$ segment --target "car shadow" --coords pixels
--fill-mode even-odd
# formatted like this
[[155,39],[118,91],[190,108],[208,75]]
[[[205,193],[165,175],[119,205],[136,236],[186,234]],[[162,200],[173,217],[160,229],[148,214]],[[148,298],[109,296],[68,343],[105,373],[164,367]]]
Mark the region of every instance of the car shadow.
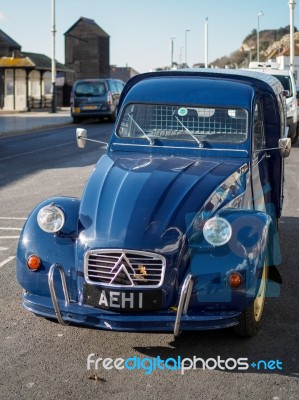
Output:
[[[164,360],[171,358],[177,360],[179,356],[182,359],[186,358],[190,359],[199,358],[204,360],[220,358],[222,360],[246,358],[250,367],[246,370],[239,370],[235,368],[231,370],[226,368],[224,372],[261,373],[272,373],[299,378],[298,355],[298,332],[299,310],[298,281],[298,270],[299,246],[294,246],[294,234],[299,231],[299,218],[283,217],[280,224],[281,247],[283,261],[279,269],[283,280],[280,296],[275,298],[267,298],[262,326],[257,336],[250,338],[237,337],[232,328],[219,330],[182,332],[180,336],[170,341],[169,346],[133,347],[136,351],[146,356],[155,358],[159,356]],[[196,364],[196,368],[203,368],[204,364],[199,360]],[[212,368],[223,371],[223,362],[219,367]],[[234,361],[230,360],[228,365],[233,367]],[[210,360],[209,365],[213,367],[213,361]]]

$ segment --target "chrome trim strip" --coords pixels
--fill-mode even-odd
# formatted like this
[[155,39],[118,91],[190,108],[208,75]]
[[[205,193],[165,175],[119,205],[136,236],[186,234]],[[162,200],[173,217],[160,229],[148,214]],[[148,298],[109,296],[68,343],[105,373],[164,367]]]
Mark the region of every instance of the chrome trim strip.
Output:
[[179,336],[181,332],[180,331],[181,318],[183,313],[186,314],[188,310],[190,300],[194,281],[194,277],[190,274],[188,274],[184,281],[181,292],[176,318],[174,326],[174,337],[178,337]]
[[244,149],[230,149],[222,148],[224,149],[210,148],[191,147],[177,146],[163,146],[157,145],[151,146],[144,144],[120,143],[116,142],[118,143],[112,143],[110,147],[115,146],[123,146],[144,147],[149,147],[150,149],[159,148],[167,149],[171,149],[175,150],[175,149],[196,150],[219,151],[223,151],[225,152],[229,151],[233,152],[246,153],[244,154],[249,155],[248,151]]
[[54,274],[56,268],[59,271],[63,289],[65,300],[65,306],[67,307],[69,304],[70,300],[66,282],[65,274],[63,269],[61,265],[59,264],[52,264],[49,271],[48,278],[48,282],[51,295],[51,297],[56,315],[58,322],[63,325],[69,325],[63,319],[59,307],[54,285]]

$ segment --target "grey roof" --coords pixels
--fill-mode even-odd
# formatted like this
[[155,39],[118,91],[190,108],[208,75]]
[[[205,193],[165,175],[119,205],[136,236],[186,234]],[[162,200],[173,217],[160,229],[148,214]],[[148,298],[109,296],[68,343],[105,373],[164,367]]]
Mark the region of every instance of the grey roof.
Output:
[[9,45],[9,46],[19,50],[21,49],[21,46],[10,37],[4,32],[0,29],[0,43],[3,42]]
[[[52,60],[47,56],[43,54],[38,53],[26,52],[21,52],[21,56],[27,57],[35,64],[38,69],[49,70],[51,70]],[[65,65],[60,63],[56,61],[56,69],[59,71],[67,71],[69,70]]]
[[73,24],[64,34],[64,35],[68,35],[75,27],[77,25],[82,22],[89,26],[89,27],[97,36],[106,37],[111,37],[92,19],[87,18],[83,17],[80,17],[78,21]]

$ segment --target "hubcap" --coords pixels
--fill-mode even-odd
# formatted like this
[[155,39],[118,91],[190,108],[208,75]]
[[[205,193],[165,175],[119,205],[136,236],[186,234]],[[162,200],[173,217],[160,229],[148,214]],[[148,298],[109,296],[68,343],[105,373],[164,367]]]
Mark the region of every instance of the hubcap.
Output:
[[266,268],[264,265],[261,281],[260,287],[256,298],[254,302],[254,317],[257,322],[261,319],[262,314],[265,301],[266,287]]

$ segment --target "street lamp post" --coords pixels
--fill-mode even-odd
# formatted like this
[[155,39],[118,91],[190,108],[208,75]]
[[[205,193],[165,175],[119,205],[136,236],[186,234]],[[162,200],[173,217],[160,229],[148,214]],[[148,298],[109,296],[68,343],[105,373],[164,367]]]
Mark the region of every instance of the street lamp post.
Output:
[[171,37],[171,44],[170,42],[171,46],[171,68],[173,68],[174,62],[174,43],[175,37],[173,37],[175,36]]
[[190,29],[186,29],[185,32],[185,67],[186,67],[188,66],[187,61],[187,33],[190,32]]
[[208,68],[208,17],[206,17],[205,22],[205,68]]
[[51,75],[52,89],[51,87],[52,92],[51,111],[52,113],[56,113],[56,84],[55,86],[56,78],[56,71],[55,50],[55,36],[56,32],[55,17],[55,0],[51,0],[52,21],[52,30],[51,28],[52,36],[52,56],[51,71]]
[[293,74],[295,72],[294,65],[294,9],[296,4],[295,0],[289,0],[290,16],[290,69]]
[[259,18],[265,14],[261,11],[258,13],[257,14],[258,23],[257,26],[257,60],[259,63],[259,31],[260,27],[259,26]]

